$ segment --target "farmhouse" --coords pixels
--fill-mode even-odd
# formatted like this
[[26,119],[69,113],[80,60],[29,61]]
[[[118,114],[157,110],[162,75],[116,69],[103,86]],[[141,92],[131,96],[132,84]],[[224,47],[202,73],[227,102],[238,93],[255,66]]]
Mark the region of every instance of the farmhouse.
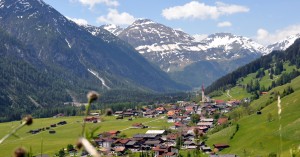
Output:
[[186,141],[183,143],[183,147],[187,149],[195,149],[197,146],[195,142],[191,141]]
[[197,123],[197,126],[204,127],[212,128],[211,127],[213,126],[213,122],[201,122]]
[[159,139],[161,136],[157,134],[136,134],[132,137],[135,138],[140,138],[148,140],[149,139]]
[[228,122],[228,118],[219,118],[217,122],[218,125],[220,125],[224,124]]
[[93,123],[97,122],[101,122],[100,121],[99,117],[91,116],[93,117],[88,117],[84,118],[84,121],[87,122],[95,122]]
[[159,107],[154,110],[158,113],[156,114],[164,114],[166,111],[167,110],[163,107]]
[[178,154],[178,149],[175,148],[171,146],[159,145],[151,149],[155,152],[155,157],[161,157],[159,156],[166,157],[176,157]]
[[123,111],[117,111],[113,114],[117,116],[119,115],[123,115]]

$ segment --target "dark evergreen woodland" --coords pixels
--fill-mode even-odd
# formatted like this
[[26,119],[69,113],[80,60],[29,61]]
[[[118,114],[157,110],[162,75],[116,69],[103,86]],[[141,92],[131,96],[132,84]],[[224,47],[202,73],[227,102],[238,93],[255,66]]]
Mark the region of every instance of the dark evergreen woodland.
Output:
[[[283,66],[284,63],[289,63],[290,65],[294,65],[298,68],[300,68],[300,39],[297,39],[287,50],[283,51],[275,51],[254,61],[246,65],[239,68],[231,73],[224,76],[219,79],[210,85],[206,90],[209,93],[219,90],[224,90],[237,85],[237,81],[241,78],[246,76],[251,73],[257,73],[256,78],[261,77],[265,75],[263,70],[270,70],[270,78],[272,79],[273,75],[283,74],[277,80],[272,82],[272,86],[270,88],[277,86],[282,85],[289,82],[294,78],[300,75],[300,72],[296,70],[290,73],[281,73],[284,71]],[[255,91],[261,88],[256,82],[252,82],[252,84],[247,87],[248,92]]]

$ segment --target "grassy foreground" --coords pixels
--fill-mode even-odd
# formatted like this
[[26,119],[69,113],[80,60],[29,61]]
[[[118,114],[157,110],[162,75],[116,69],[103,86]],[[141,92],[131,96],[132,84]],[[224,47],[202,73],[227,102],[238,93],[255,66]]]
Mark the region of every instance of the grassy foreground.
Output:
[[[11,137],[0,145],[1,156],[11,156],[15,148],[22,146],[28,150],[31,148],[34,154],[35,155],[40,154],[42,149],[44,154],[53,155],[58,152],[61,148],[65,148],[69,144],[75,144],[81,132],[81,128],[82,122],[83,117],[61,117],[59,118],[52,118],[34,119],[34,123],[30,126],[26,126],[17,132],[17,135],[21,138]],[[101,126],[97,133],[112,130],[120,130],[129,137],[137,133],[144,133],[148,130],[153,129],[163,129],[163,125],[167,127],[171,125],[167,123],[165,119],[159,118],[139,118],[129,121],[126,119],[120,120],[116,120],[114,116],[108,117],[103,117],[104,121],[100,123],[88,123],[87,126],[88,129],[94,128],[98,126]],[[37,134],[26,133],[30,130],[34,130],[40,128],[47,127],[51,125],[59,122],[64,120],[67,121],[67,124],[53,128],[56,132],[55,134],[49,134],[48,131],[43,131]],[[14,122],[0,123],[0,136],[1,138],[7,134],[12,129],[20,124],[19,120]],[[134,123],[142,123],[150,127],[146,129],[128,129]]]

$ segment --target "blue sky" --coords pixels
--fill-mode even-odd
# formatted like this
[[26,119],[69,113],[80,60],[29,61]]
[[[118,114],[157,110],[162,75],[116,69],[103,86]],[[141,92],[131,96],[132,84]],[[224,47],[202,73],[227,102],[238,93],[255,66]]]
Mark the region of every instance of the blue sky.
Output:
[[192,35],[198,34],[198,37],[203,37],[210,34],[220,32],[227,32],[252,38],[262,44],[266,45],[277,41],[289,35],[300,33],[300,20],[298,11],[300,4],[300,0],[222,0],[218,1],[210,0],[193,1],[189,0],[43,0],[49,4],[64,15],[70,18],[86,23],[97,26],[108,23],[112,23],[125,27],[138,18],[147,18],[171,27],[181,30]]

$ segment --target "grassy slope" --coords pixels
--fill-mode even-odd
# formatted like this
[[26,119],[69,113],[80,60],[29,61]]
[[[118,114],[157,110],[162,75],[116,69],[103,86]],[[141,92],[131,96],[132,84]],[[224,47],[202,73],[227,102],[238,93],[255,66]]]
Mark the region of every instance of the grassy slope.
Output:
[[226,92],[227,92],[227,90],[224,94],[223,92],[223,95],[217,97],[213,97],[213,99],[220,100],[228,100],[235,99],[240,100],[244,98],[251,97],[251,94],[249,93],[241,87],[236,86],[236,87],[231,88],[229,92],[230,96],[232,96],[231,98],[228,96]]
[[[51,155],[55,154],[58,150],[67,146],[67,144],[75,144],[77,139],[81,132],[81,125],[82,117],[63,117],[61,118],[53,118],[35,119],[32,126],[26,126],[17,132],[17,133],[21,138],[10,137],[7,141],[0,145],[1,156],[10,156],[15,148],[20,146],[24,146],[28,149],[31,147],[35,155],[40,153],[42,140],[43,140],[43,153]],[[127,119],[119,120],[115,120],[114,116],[110,117],[104,117],[104,122],[95,124],[93,123],[89,123],[86,128],[92,128],[100,125],[101,127],[97,133],[105,131],[114,130],[120,130],[125,129],[129,127],[134,123],[145,123],[151,128],[143,129],[128,129],[121,132],[124,133],[129,137],[137,133],[144,133],[148,130],[153,129],[162,129],[162,126],[169,126],[172,124],[167,123],[165,119],[156,118],[139,118],[132,121],[128,121]],[[56,130],[56,134],[50,134],[46,131],[34,135],[26,133],[28,131],[32,129],[36,129],[48,126],[63,120],[66,120],[68,124],[54,128]],[[0,137],[2,137],[19,124],[17,120],[16,122],[0,123]]]
[[[232,128],[228,128],[221,131],[210,136],[208,144],[212,145],[214,143],[221,143],[225,142],[230,144],[231,147],[221,152],[224,153],[233,153],[237,154],[241,156],[255,156],[259,155],[266,156],[271,152],[280,153],[280,147],[279,124],[277,101],[276,101],[271,104],[262,110],[262,115],[258,115],[254,114],[249,116],[247,116],[238,121],[240,128],[233,139],[229,141],[229,138],[231,135]],[[283,98],[281,103],[282,107],[281,121],[282,127],[282,156],[289,156],[289,150],[294,147],[298,147],[300,143],[300,109],[299,111],[300,103],[300,77],[298,77],[289,84],[275,88],[268,93],[270,93],[275,90],[282,92],[284,88],[289,85],[294,88],[295,92]],[[263,96],[259,99],[250,104],[255,107],[259,107],[264,105],[267,100],[271,96],[268,94]],[[270,122],[267,121],[267,116],[270,112],[274,120]]]
[[[251,94],[246,91],[246,90],[239,86],[234,86],[236,87],[231,88],[229,93],[232,97],[231,98],[227,96],[227,91],[224,92],[223,95],[217,97],[213,97],[213,99],[217,99],[226,100],[236,99],[240,100],[244,98],[251,97]],[[274,81],[282,75],[273,76],[275,77],[272,80],[270,79],[268,70],[265,70],[265,76],[260,79],[259,81],[261,88],[263,85],[266,89],[267,88],[270,86],[271,86],[272,82],[274,79]],[[252,81],[250,80],[254,81],[256,78],[256,73],[253,73],[249,74],[244,78],[237,81],[238,84],[245,85],[249,84]],[[284,65],[284,69],[285,69],[284,73],[288,73],[292,72],[293,69],[296,69],[296,66],[290,66],[289,63],[285,63]]]

